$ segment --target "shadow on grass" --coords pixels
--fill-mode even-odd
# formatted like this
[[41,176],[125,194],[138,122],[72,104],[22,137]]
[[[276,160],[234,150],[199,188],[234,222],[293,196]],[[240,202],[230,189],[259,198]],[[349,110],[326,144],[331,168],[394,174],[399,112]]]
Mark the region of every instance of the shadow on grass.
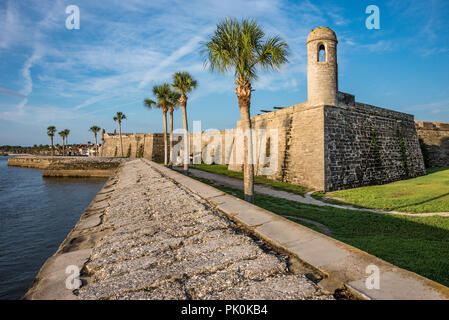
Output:
[[392,209],[393,211],[399,209],[403,208],[416,206],[420,205],[445,197],[449,195],[449,191],[448,193],[443,194],[436,197],[430,198],[423,201],[414,203],[408,204],[401,206],[393,208]]

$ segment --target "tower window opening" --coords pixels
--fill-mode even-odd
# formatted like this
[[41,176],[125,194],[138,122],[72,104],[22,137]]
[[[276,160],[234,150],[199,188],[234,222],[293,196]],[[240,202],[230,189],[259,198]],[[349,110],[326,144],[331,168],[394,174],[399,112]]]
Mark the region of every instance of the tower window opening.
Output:
[[318,61],[320,62],[324,62],[326,61],[326,57],[325,46],[322,44],[320,44],[318,50]]

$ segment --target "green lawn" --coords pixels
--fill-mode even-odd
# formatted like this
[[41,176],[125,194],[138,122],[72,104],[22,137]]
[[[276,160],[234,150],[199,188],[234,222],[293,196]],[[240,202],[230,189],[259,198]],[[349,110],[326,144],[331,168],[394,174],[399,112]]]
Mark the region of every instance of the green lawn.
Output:
[[[309,190],[306,187],[294,185],[282,182],[269,179],[259,176],[255,176],[255,183],[262,184],[266,184],[276,189],[290,192],[298,194],[302,196]],[[202,164],[196,164],[194,165],[190,165],[191,168],[193,168],[209,172],[214,173],[220,174],[240,179],[243,179],[243,173],[234,171],[228,170],[226,165],[220,165],[216,164],[212,165]]]
[[428,175],[411,179],[399,181],[383,185],[364,187],[327,193],[324,196],[334,197],[347,203],[368,208],[406,212],[424,213],[427,212],[449,212],[449,168],[428,169]]
[[[329,227],[332,233],[332,237],[370,253],[397,266],[417,273],[449,287],[449,217],[415,217],[391,215],[339,209],[330,207],[320,207],[268,196],[255,194],[255,200],[256,205],[278,214],[283,215],[295,216],[310,219],[321,223]],[[224,191],[243,198],[243,192],[232,188],[214,185],[210,180],[198,179]],[[308,227],[313,226],[299,222]],[[312,229],[319,231],[316,227]]]

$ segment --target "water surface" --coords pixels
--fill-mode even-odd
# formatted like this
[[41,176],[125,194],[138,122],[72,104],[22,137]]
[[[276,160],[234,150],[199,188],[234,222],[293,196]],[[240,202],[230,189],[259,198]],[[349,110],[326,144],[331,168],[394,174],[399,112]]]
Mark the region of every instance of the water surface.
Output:
[[53,255],[61,243],[77,222],[84,210],[102,187],[106,179],[90,178],[42,178],[42,170],[11,167],[7,166],[7,157],[0,155],[0,299],[18,299],[24,295],[46,259]]

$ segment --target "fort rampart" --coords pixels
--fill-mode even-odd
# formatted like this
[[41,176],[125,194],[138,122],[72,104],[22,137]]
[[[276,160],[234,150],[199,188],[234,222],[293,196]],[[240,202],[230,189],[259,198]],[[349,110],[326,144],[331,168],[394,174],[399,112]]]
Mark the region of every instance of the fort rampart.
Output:
[[421,145],[426,167],[444,167],[449,166],[449,124],[446,123],[415,121],[416,128]]

